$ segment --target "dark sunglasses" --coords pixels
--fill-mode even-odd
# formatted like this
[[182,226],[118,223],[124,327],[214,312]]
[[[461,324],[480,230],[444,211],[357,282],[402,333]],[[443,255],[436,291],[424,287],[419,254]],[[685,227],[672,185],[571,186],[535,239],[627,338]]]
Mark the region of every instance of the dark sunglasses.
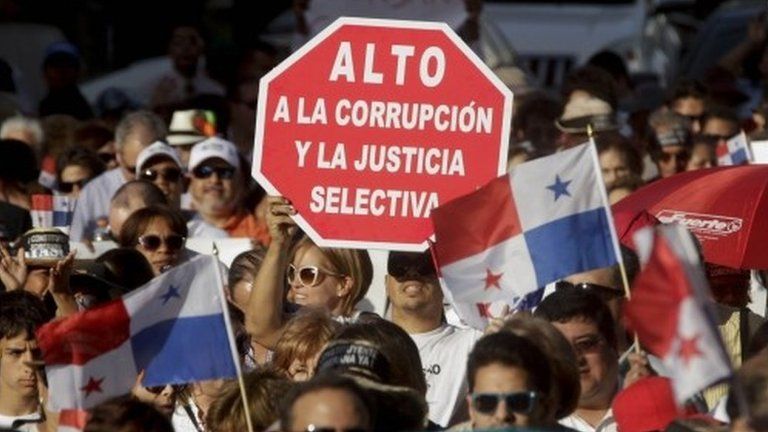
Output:
[[388,274],[399,282],[411,279],[436,278],[436,271],[433,263],[430,257],[427,253],[399,253],[388,258],[387,269]]
[[181,170],[177,168],[164,168],[166,169],[158,170],[148,169],[144,170],[140,173],[139,178],[143,180],[147,180],[153,183],[158,177],[158,176],[171,183],[176,182],[181,178],[182,174]]
[[156,250],[164,243],[169,250],[180,250],[184,245],[186,238],[177,234],[172,234],[163,238],[157,235],[150,234],[139,237],[138,242],[141,246],[150,251]]
[[531,414],[535,408],[538,397],[537,392],[529,392],[497,393],[473,393],[471,397],[473,408],[478,412],[489,415],[495,413],[500,402],[503,398],[507,410],[517,413],[524,414]]
[[618,289],[613,288],[597,284],[585,282],[575,283],[576,284],[562,280],[555,283],[555,290],[572,289],[584,289],[593,292],[605,301],[607,300],[624,297],[624,292]]
[[292,264],[289,263],[286,274],[288,283],[293,285],[298,281],[299,284],[305,287],[311,287],[315,286],[321,282],[321,275],[325,275],[337,277],[344,277],[345,275],[331,272],[320,268],[316,266],[308,266],[296,267]]
[[59,192],[66,193],[71,193],[76,185],[80,189],[82,189],[89,179],[82,179],[74,182],[63,182],[65,181],[58,182],[57,188]]
[[[145,387],[146,390],[153,394],[157,395],[161,394],[168,385],[161,385],[159,386]],[[170,385],[174,392],[174,393],[178,394],[183,391],[187,390],[188,386],[187,384],[173,384],[175,385]]]
[[195,178],[202,179],[206,179],[210,177],[215,173],[220,179],[229,179],[233,178],[236,170],[234,167],[214,166],[207,165],[203,165],[195,168],[192,173]]
[[101,160],[103,162],[106,164],[110,164],[112,162],[116,159],[116,157],[115,153],[101,152],[102,153],[97,153],[98,156]]
[[663,162],[669,162],[672,158],[674,156],[676,160],[686,161],[690,159],[690,153],[686,150],[676,153],[667,153],[662,151],[659,155],[659,160]]

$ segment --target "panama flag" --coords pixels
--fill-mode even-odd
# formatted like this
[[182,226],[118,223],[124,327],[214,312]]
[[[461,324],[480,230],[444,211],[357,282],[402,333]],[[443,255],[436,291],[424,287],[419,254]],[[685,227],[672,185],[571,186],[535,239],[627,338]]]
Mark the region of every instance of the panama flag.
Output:
[[742,132],[727,141],[721,140],[717,143],[716,152],[719,166],[724,166],[748,164],[752,159],[748,141],[744,132]]
[[685,401],[710,385],[731,375],[730,361],[709,306],[711,295],[699,261],[699,256],[689,233],[680,225],[663,225],[656,228],[645,228],[635,234],[635,243],[643,268],[633,284],[632,298],[625,307],[625,314],[631,328],[636,332],[641,343],[651,352],[661,358],[670,375],[676,400],[681,407]]
[[[618,246],[593,143],[588,143],[519,165],[510,174],[497,178],[473,193],[459,198],[435,209],[432,213],[436,239],[432,249],[444,285],[453,301],[470,305],[456,310],[488,311],[487,305],[502,300],[514,307],[513,298],[522,299],[546,285],[569,275],[597,268],[610,266],[618,262]],[[467,323],[478,321],[465,316]]]
[[155,278],[143,287],[107,304],[43,326],[36,333],[43,356],[50,388],[49,400],[54,409],[87,409],[112,397],[128,393],[135,384],[139,372],[145,370],[143,385],[148,387],[176,383],[182,383],[237,376],[239,370],[221,286],[222,282],[217,259],[206,255],[199,256]]

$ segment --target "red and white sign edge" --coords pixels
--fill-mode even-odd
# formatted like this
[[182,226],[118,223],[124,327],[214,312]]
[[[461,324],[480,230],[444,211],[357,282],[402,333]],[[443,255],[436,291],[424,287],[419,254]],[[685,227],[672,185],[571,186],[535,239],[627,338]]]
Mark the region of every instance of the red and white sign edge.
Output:
[[[341,16],[260,79],[258,101],[266,101],[269,83],[336,31],[346,25],[442,31],[503,95],[505,101],[502,117],[502,128],[497,176],[506,174],[508,148],[509,143],[513,101],[513,93],[477,55],[447,24],[440,22],[397,20],[350,17]],[[317,233],[300,213],[291,217],[303,231],[320,247],[364,249],[381,249],[401,251],[422,252],[428,248],[428,238],[419,244],[325,239]],[[258,103],[256,115],[256,128],[252,166],[252,176],[266,191],[268,195],[279,195],[277,188],[260,172],[266,115],[266,103]],[[430,237],[435,238],[433,233]]]

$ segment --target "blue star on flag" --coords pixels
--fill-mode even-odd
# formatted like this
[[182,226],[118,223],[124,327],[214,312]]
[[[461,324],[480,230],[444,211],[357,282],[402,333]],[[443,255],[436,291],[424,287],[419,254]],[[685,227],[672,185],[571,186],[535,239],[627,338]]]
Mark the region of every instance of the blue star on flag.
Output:
[[555,193],[554,200],[557,201],[560,196],[565,195],[571,197],[570,193],[567,188],[572,181],[573,180],[563,181],[560,179],[559,175],[556,175],[555,183],[546,187],[548,189]]
[[172,297],[181,298],[179,291],[179,289],[169,284],[168,291],[164,294],[159,297],[163,299],[163,305],[165,305]]

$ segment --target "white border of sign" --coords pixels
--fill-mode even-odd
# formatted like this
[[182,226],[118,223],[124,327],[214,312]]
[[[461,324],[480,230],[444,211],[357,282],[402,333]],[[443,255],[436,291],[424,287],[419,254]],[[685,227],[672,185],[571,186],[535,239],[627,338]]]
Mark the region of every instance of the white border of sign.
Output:
[[[266,105],[269,83],[333,33],[345,25],[360,25],[372,27],[381,27],[428,30],[438,30],[444,33],[503,95],[505,101],[502,118],[502,133],[497,173],[498,177],[506,173],[507,157],[511,124],[513,100],[513,93],[464,42],[447,24],[435,22],[379,19],[348,17],[340,17],[268,73],[260,80],[259,99],[256,116],[256,134],[254,138],[254,146],[252,176],[272,196],[280,193],[260,172],[262,159],[262,146],[264,138],[264,127],[266,116]],[[366,249],[379,249],[421,252],[428,247],[427,239],[419,244],[338,240],[323,239],[307,222],[301,215],[297,214],[293,218],[301,229],[320,247],[328,247]]]

